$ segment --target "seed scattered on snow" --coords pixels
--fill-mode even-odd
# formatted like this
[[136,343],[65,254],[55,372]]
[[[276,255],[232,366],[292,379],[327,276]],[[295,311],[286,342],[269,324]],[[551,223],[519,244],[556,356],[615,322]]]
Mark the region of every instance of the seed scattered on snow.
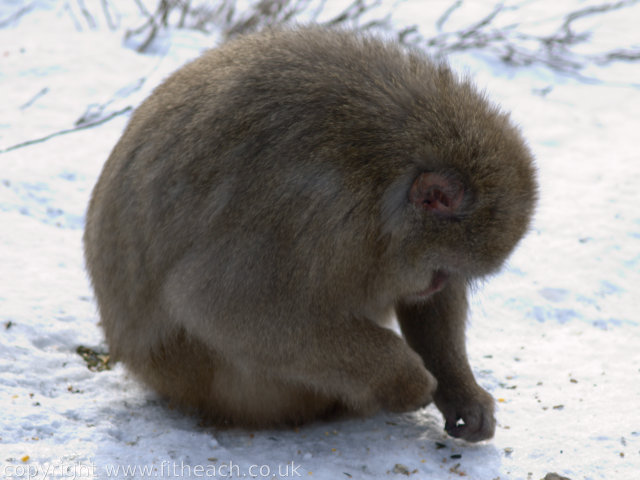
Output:
[[395,464],[394,468],[393,469],[393,473],[398,474],[402,474],[408,476],[411,474],[411,473],[408,467],[402,464]]

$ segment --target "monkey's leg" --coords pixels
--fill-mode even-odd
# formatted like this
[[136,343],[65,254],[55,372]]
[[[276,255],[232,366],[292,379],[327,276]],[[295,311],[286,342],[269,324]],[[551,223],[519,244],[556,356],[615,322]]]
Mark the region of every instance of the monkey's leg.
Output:
[[[215,404],[236,406],[242,403],[233,399],[255,395],[255,384],[265,381],[279,387],[288,386],[278,393],[273,391],[262,399],[261,410],[273,412],[272,416],[260,414],[264,423],[282,423],[292,408],[289,398],[297,391],[314,393],[319,397],[344,405],[346,411],[359,415],[367,415],[381,409],[398,412],[413,411],[432,402],[437,383],[434,377],[425,369],[422,359],[397,334],[366,319],[344,318],[339,321],[332,317],[333,322],[307,325],[304,331],[280,329],[280,339],[268,340],[271,335],[262,329],[259,336],[245,335],[246,345],[236,344],[233,352],[220,345],[211,345],[231,365],[242,365],[243,377],[230,378],[228,382],[234,385],[233,390],[215,387]],[[231,416],[242,417],[238,411]]]
[[494,403],[492,397],[476,383],[467,358],[464,333],[467,309],[466,286],[463,280],[451,278],[446,286],[423,303],[410,304],[403,302],[396,306],[397,317],[403,333],[409,345],[422,357],[427,369],[433,373],[439,383],[434,399],[445,419],[445,429],[450,435],[474,442],[491,438],[495,432]]
[[289,368],[282,371],[285,377],[292,377],[330,395],[335,395],[353,412],[359,414],[369,414],[381,408],[397,412],[413,411],[432,402],[437,383],[434,377],[425,369],[421,358],[400,338],[393,332],[366,319],[348,318],[325,326],[329,331],[308,332],[306,339],[307,351]]
[[[210,390],[212,409],[234,410],[240,403],[236,399],[255,396],[255,383],[265,381],[277,386],[288,386],[279,400],[275,386],[262,403],[270,403],[269,411],[274,412],[272,419],[260,413],[264,423],[280,423],[279,413],[290,408],[277,408],[290,403],[287,398],[299,396],[291,391],[310,392],[318,397],[342,404],[349,411],[360,415],[369,414],[382,408],[392,411],[411,411],[430,403],[437,384],[435,378],[426,369],[420,356],[398,335],[368,319],[334,309],[331,305],[299,306],[295,303],[288,309],[282,308],[280,304],[258,296],[261,291],[250,284],[243,292],[246,282],[230,293],[226,288],[234,283],[211,282],[212,288],[203,288],[200,266],[210,263],[207,258],[193,256],[184,260],[167,278],[163,287],[162,308],[167,314],[166,324],[181,325],[187,338],[196,339],[211,356],[220,359],[212,369],[214,382],[233,383],[233,390],[221,387]],[[191,368],[199,369],[203,363],[196,362]],[[258,404],[255,410],[267,410]],[[229,410],[229,416],[239,416]]]

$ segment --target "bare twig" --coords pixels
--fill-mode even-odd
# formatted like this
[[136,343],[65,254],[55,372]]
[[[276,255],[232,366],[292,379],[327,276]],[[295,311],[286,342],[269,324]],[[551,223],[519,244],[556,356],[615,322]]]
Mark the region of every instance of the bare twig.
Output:
[[151,12],[149,11],[141,0],[134,0],[139,9],[141,13],[144,17],[147,17],[151,16]]
[[[398,32],[397,36],[398,40],[401,44],[408,45],[414,44],[421,40],[418,28],[416,25],[404,28]],[[415,37],[419,37],[416,42]]]
[[[118,12],[111,4],[108,0],[101,0],[102,7],[107,24],[111,30],[116,30],[120,23],[120,16]],[[113,16],[111,10],[115,10]]]
[[463,0],[456,0],[451,6],[447,8],[447,9],[436,22],[435,24],[438,31],[442,31],[443,26],[448,20],[455,10],[459,9],[463,5]]
[[228,38],[253,31],[265,26],[271,26],[285,24],[290,22],[299,14],[309,7],[310,0],[261,0],[249,10],[249,14],[235,21],[225,29],[225,36]]
[[638,0],[622,0],[615,3],[609,4],[603,4],[595,6],[587,7],[583,9],[575,11],[567,15],[561,29],[570,34],[571,30],[571,24],[577,20],[584,17],[616,10],[638,3]]
[[628,49],[626,50],[614,50],[602,55],[595,55],[591,57],[595,63],[601,65],[605,65],[615,61],[636,61],[640,60],[640,50],[632,50]]
[[472,25],[466,29],[460,32],[460,36],[464,38],[468,37],[480,31],[484,28],[490,25],[495,19],[505,8],[503,4],[499,2],[489,14],[476,23]]
[[0,151],[0,154],[6,153],[17,149],[44,142],[58,136],[94,127],[105,123],[120,115],[125,114],[132,110],[132,106],[128,106],[120,110],[113,112],[105,117],[67,129],[62,130],[50,134],[40,138],[30,140],[11,146]]
[[15,22],[28,12],[33,8],[33,3],[21,8],[14,13],[8,16],[7,18],[0,20],[0,29],[10,25]]
[[348,7],[344,9],[342,13],[325,23],[328,26],[332,26],[355,21],[356,20],[363,16],[363,14],[372,9],[381,5],[382,0],[375,0],[368,2],[365,0],[354,0]]
[[21,111],[26,109],[35,103],[39,98],[43,96],[49,92],[49,88],[48,87],[44,87],[29,100],[19,107]]
[[84,2],[84,0],[77,0],[78,7],[79,7],[81,12],[85,18],[86,21],[90,29],[96,30],[97,25],[91,13],[87,8]]
[[68,3],[65,3],[65,5],[64,9],[68,12],[75,27],[77,31],[83,31],[83,28],[81,23],[78,19],[73,11],[73,10]]

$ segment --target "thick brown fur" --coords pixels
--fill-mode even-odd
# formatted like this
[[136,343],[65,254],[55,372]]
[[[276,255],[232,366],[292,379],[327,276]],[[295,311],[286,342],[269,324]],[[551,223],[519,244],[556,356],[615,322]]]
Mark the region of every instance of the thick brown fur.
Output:
[[[267,426],[308,421],[336,411],[365,415],[379,410],[412,411],[435,400],[450,434],[475,442],[494,435],[493,399],[474,380],[464,347],[467,284],[498,269],[528,228],[537,193],[532,157],[515,126],[468,81],[457,78],[446,65],[433,62],[420,53],[353,32],[300,27],[247,35],[206,53],[172,75],[138,108],[103,169],[88,210],[85,239],[86,259],[110,351],[144,381],[177,404],[195,408],[222,423],[245,426]],[[383,326],[396,313],[405,340]]]

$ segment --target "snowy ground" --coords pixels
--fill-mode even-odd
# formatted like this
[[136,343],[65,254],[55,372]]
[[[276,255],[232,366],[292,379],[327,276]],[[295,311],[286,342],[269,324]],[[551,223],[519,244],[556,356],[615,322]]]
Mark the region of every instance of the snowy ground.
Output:
[[[450,439],[442,432],[443,420],[434,406],[413,414],[315,424],[293,431],[223,431],[199,426],[197,420],[168,409],[162,401],[131,379],[120,364],[108,371],[91,371],[76,350],[79,345],[106,351],[83,265],[81,239],[86,203],[99,171],[127,122],[127,111],[102,124],[15,149],[10,147],[70,128],[87,113],[105,117],[136,105],[163,77],[216,40],[191,32],[176,32],[166,42],[163,54],[143,56],[122,45],[123,32],[88,28],[74,1],[41,0],[18,22],[0,31],[0,477],[19,478],[125,477],[134,467],[136,477],[291,478],[347,479],[351,478],[500,479],[538,479],[553,471],[576,479],[634,479],[640,476],[640,220],[640,156],[637,140],[640,124],[640,88],[628,85],[640,80],[640,65],[618,65],[601,72],[616,82],[590,86],[532,69],[512,71],[479,55],[456,57],[519,122],[538,159],[541,199],[533,229],[500,275],[476,289],[468,338],[471,360],[479,380],[498,400],[498,426],[495,439],[475,446]],[[605,28],[624,37],[637,36],[640,9],[634,7]],[[397,18],[432,20],[419,1],[409,1]],[[21,6],[21,2],[7,0],[0,5],[0,21]]]

